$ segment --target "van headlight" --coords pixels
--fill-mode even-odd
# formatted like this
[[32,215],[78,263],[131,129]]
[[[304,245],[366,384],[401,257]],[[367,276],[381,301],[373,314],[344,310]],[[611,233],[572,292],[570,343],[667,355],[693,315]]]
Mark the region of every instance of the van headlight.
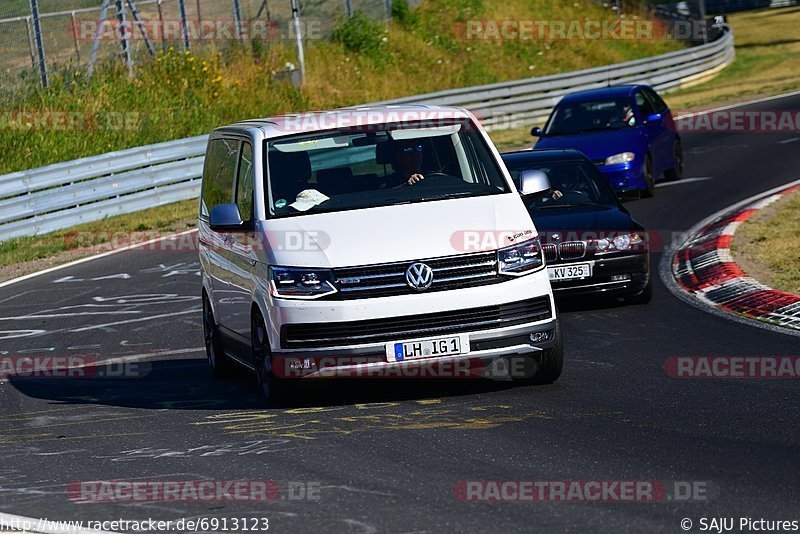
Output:
[[270,267],[269,272],[271,294],[276,297],[291,299],[313,299],[336,293],[332,271],[323,269],[290,268],[278,267]]
[[499,273],[514,276],[521,276],[538,270],[544,266],[544,259],[541,245],[539,239],[537,238],[522,243],[501,249],[497,253]]
[[604,165],[611,165],[623,163],[632,162],[635,158],[635,153],[631,152],[618,153],[620,154],[613,155],[605,159]]

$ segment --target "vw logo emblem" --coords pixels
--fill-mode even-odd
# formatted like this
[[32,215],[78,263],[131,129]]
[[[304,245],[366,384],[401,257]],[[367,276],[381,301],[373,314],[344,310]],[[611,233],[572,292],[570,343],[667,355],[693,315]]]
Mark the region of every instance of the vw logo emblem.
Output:
[[431,285],[433,281],[433,271],[427,264],[417,262],[411,265],[406,269],[405,274],[406,280],[408,285],[415,290],[422,291],[428,289]]

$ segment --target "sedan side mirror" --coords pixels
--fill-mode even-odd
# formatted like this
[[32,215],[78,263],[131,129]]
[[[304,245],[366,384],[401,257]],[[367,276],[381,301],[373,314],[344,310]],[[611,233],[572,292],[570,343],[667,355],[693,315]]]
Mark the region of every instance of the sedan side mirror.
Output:
[[218,205],[213,207],[209,215],[209,225],[211,230],[221,232],[243,230],[248,229],[248,224],[243,221],[236,204],[232,203],[227,203]]
[[630,190],[618,191],[617,194],[617,198],[622,202],[634,200],[639,200],[641,197],[641,191],[634,189],[628,189]]
[[646,119],[646,123],[651,123],[661,121],[663,117],[661,113],[657,113],[649,115],[648,115]]
[[540,127],[536,126],[537,127],[533,127],[530,131],[530,134],[534,137],[541,137],[542,135],[542,130]]
[[520,183],[519,192],[522,197],[538,197],[543,196],[550,192],[551,186],[548,176],[544,171],[538,170],[527,170],[520,173]]

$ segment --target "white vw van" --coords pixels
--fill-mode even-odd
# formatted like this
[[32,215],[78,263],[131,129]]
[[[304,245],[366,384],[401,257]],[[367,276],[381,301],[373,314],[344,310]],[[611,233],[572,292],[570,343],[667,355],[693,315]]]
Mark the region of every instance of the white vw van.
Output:
[[474,116],[462,109],[422,106],[339,109],[335,110],[246,121],[212,131],[205,160],[199,216],[199,232],[204,332],[209,363],[215,375],[224,375],[234,363],[254,371],[266,398],[286,393],[294,378],[350,376],[412,376],[415,369],[448,365],[458,376],[474,376],[475,363],[508,370],[509,376],[526,382],[547,383],[558,379],[563,365],[562,339],[538,235],[520,197],[547,193],[549,186],[539,173],[524,175],[519,193],[491,141]]

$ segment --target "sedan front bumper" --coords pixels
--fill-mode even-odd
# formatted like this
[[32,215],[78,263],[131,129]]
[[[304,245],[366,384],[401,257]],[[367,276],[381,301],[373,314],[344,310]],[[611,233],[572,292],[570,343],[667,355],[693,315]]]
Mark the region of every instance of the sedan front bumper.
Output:
[[[650,275],[650,262],[649,253],[639,253],[620,256],[607,257],[599,256],[592,260],[593,264],[592,276],[581,280],[551,281],[552,288],[556,296],[576,295],[591,293],[601,293],[611,296],[631,296],[641,293],[648,284]],[[549,263],[548,267],[562,267],[582,262],[559,262]],[[628,275],[626,279],[613,278],[623,276]]]

